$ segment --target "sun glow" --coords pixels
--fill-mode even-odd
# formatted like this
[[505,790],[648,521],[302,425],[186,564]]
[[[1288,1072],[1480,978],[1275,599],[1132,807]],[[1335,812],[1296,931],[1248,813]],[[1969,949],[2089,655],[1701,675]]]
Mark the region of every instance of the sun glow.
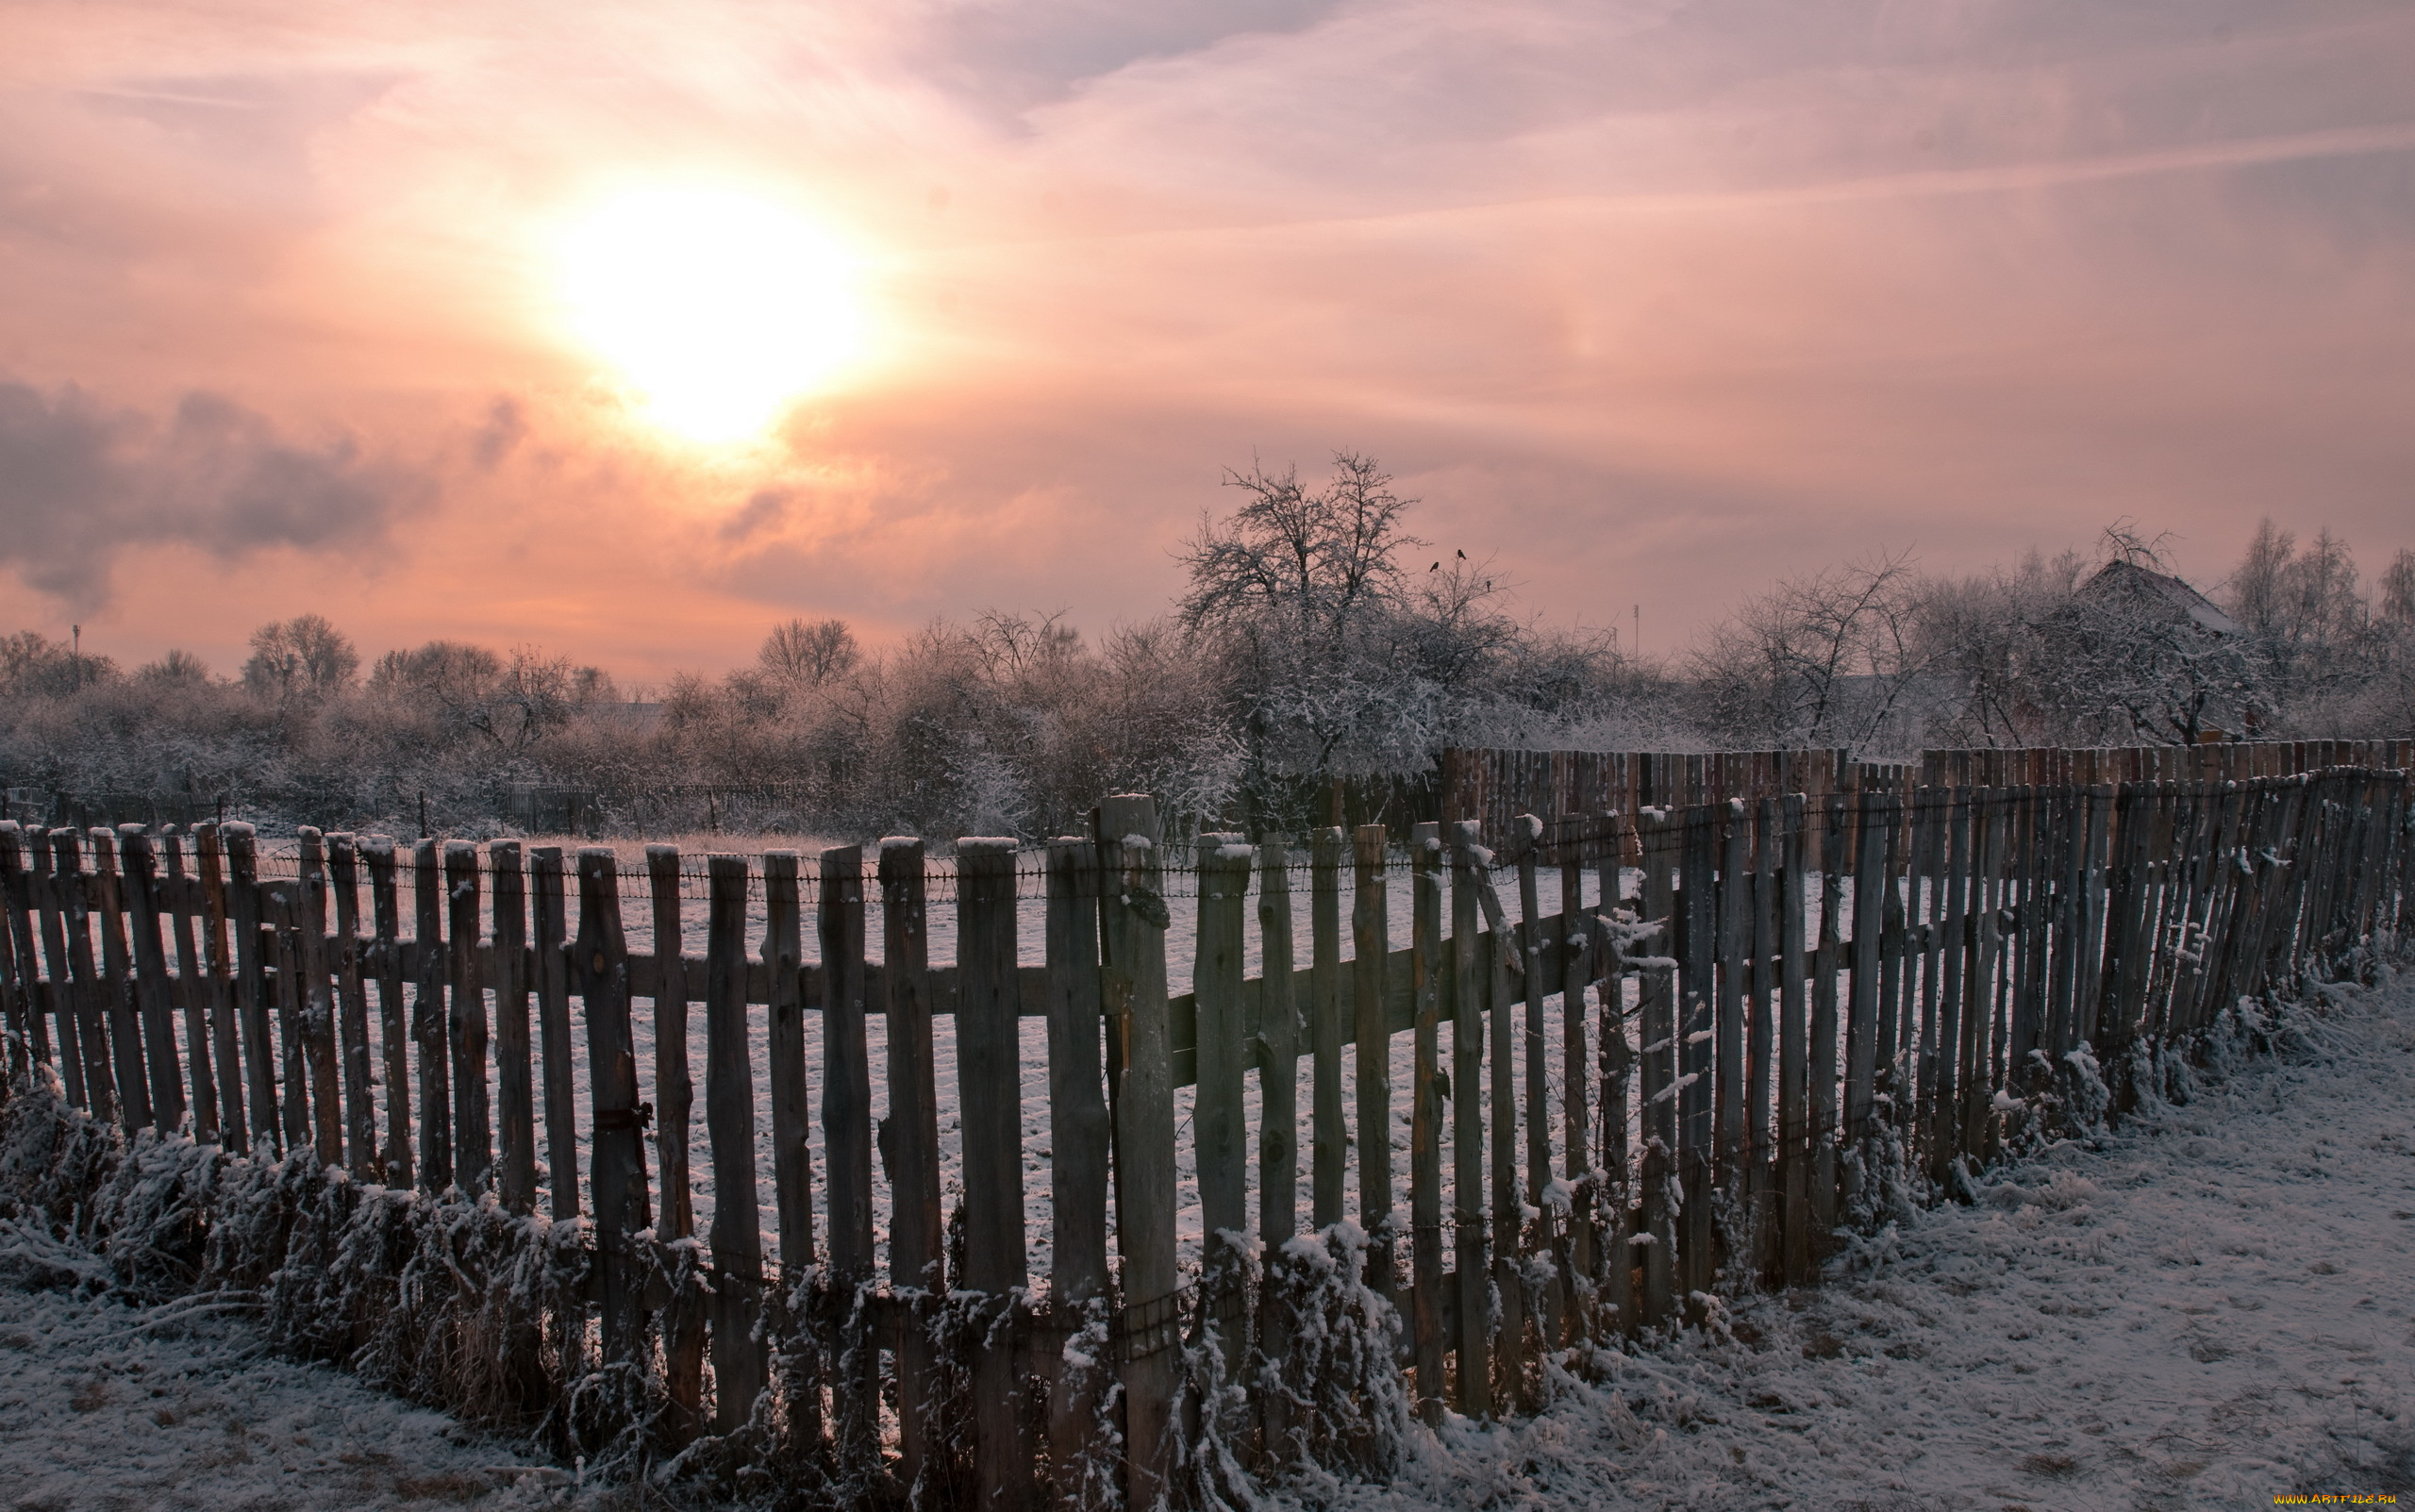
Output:
[[853,263],[843,246],[807,218],[772,199],[726,189],[686,188],[637,191],[614,197],[575,223],[561,241],[561,290],[576,337],[621,372],[658,424],[694,440],[714,444],[743,440],[767,430],[796,398],[827,386],[860,351],[863,324]]

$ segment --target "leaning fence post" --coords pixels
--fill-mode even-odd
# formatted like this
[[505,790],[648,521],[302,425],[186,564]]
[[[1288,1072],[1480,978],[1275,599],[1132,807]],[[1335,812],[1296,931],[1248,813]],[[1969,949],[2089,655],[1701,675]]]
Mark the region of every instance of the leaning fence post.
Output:
[[221,1142],[221,1105],[212,1057],[211,1025],[225,1016],[219,977],[204,963],[197,939],[196,920],[203,913],[198,887],[187,874],[183,838],[171,828],[160,837],[171,895],[168,903],[179,968],[175,982],[184,1008],[190,1073],[193,1084],[195,1143],[207,1145]]
[[183,1128],[187,1107],[160,930],[160,893],[158,863],[151,838],[142,825],[126,823],[118,829],[124,862],[125,909],[131,945],[133,988],[142,1022],[149,1093],[157,1123],[163,1134]]
[[635,1365],[640,1359],[643,1338],[641,1286],[632,1248],[636,1233],[652,1227],[629,1011],[629,967],[620,911],[616,857],[609,849],[589,848],[577,853],[580,918],[572,985],[583,997],[588,1037],[592,1115],[591,1184],[600,1286],[602,1357],[608,1365]]

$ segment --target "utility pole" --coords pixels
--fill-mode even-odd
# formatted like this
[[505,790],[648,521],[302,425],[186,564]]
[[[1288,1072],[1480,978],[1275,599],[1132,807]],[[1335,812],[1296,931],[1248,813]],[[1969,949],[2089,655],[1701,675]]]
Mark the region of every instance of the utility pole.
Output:
[[80,691],[82,675],[82,670],[80,651],[80,623],[71,624],[72,641],[72,661],[74,673],[74,687],[76,691]]

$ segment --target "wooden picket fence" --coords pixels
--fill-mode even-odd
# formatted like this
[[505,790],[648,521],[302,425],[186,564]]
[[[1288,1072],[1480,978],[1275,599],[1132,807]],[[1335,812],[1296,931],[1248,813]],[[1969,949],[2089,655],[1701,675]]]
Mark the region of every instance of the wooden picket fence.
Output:
[[[0,833],[0,999],[19,1072],[42,1061],[92,1117],[405,1188],[591,1225],[589,1282],[541,1369],[557,1402],[599,1371],[639,1376],[668,1406],[653,1428],[662,1453],[777,1418],[836,1487],[893,1475],[920,1504],[1161,1504],[1201,1472],[1208,1435],[1247,1473],[1276,1475],[1312,1454],[1380,1473],[1382,1454],[1315,1438],[1316,1394],[1289,1374],[1302,1268],[1354,1262],[1398,1323],[1382,1362],[1418,1414],[1495,1415],[1537,1406],[1552,1351],[1688,1321],[1720,1292],[1810,1279],[1841,1230],[1958,1191],[1989,1158],[2146,1096],[2208,1033],[2254,1031],[2238,1013],[2407,927],[2415,889],[2405,771],[2343,768],[2241,780],[1857,789],[1514,821],[1490,852],[1474,821],[1418,825],[1404,856],[1378,825],[1169,849],[1149,798],[1107,799],[1087,836],[1021,854],[1009,840],[961,839],[944,863],[917,841],[706,860],[707,951],[680,954],[682,858],[649,848],[653,955],[627,949],[614,853],[301,834],[291,875],[265,876],[250,826]],[[1046,1019],[1052,1271],[1028,1273],[1019,1018]],[[712,1221],[699,1246],[691,1203],[689,1005],[703,1004]],[[933,1021],[954,1017],[961,1195],[946,1213]],[[753,1122],[758,1075],[768,1076],[776,1267],[767,1267]],[[1168,983],[1168,893],[1197,898],[1191,992]],[[1019,965],[1018,891],[1042,892],[1042,964]],[[931,962],[928,908],[953,895],[956,961]],[[651,1000],[657,1063],[639,1066],[632,1005]],[[1198,1191],[1196,1228],[1177,1223],[1185,1149]],[[866,1016],[886,1016],[886,1065],[870,1063]],[[1307,889],[1307,960],[1293,936],[1298,888]],[[753,1024],[767,1026],[768,1066],[749,1063]],[[874,1075],[886,1076],[889,1117],[872,1120]],[[1390,884],[1407,872],[1405,940]],[[682,1262],[709,1288],[664,1287]]]

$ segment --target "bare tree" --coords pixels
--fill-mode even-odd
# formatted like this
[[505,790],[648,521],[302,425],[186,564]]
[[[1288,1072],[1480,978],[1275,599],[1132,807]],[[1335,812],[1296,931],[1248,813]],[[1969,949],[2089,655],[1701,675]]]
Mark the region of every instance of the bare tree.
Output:
[[828,618],[811,622],[792,618],[774,627],[758,651],[758,662],[763,672],[791,687],[819,688],[854,670],[862,661],[860,648],[849,625],[843,620]]
[[244,684],[257,693],[281,701],[300,695],[325,696],[349,689],[361,661],[352,642],[323,616],[306,613],[284,622],[274,622],[256,630],[250,639],[252,654],[242,672]]
[[1785,580],[1714,627],[1688,661],[1697,686],[1704,723],[1715,738],[1740,744],[1766,746],[1861,745],[1882,735],[1936,656],[1933,646],[1917,632],[1926,590],[1907,554],[1883,554],[1840,568]]

